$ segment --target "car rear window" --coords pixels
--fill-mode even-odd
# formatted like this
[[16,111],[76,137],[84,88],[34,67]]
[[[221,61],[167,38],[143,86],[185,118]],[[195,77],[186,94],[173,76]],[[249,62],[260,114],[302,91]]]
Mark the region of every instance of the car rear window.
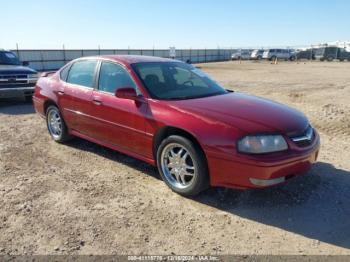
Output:
[[73,64],[70,69],[69,72],[67,80],[68,83],[74,84],[86,87],[92,88],[94,85],[94,78],[96,69],[97,61],[91,60],[87,60],[85,61],[78,61]]

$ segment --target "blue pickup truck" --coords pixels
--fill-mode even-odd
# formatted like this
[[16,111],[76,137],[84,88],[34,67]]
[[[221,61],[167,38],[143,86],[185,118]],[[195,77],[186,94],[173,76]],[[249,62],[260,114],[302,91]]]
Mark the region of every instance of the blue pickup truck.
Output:
[[21,97],[27,100],[31,100],[34,90],[35,85],[38,78],[38,72],[28,67],[28,62],[21,63],[18,58],[13,52],[4,50],[0,50],[0,98],[8,98]]

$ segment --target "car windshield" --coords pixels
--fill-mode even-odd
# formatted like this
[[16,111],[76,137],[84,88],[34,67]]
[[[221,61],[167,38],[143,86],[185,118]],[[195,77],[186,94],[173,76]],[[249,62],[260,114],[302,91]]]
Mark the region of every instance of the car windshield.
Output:
[[147,62],[145,63],[139,63],[131,64],[134,70],[150,94],[152,98],[163,100],[174,100],[191,99],[224,94],[228,92],[212,80],[204,73],[191,65],[179,62]]
[[15,54],[11,52],[0,52],[0,64],[7,65],[20,65],[20,62]]

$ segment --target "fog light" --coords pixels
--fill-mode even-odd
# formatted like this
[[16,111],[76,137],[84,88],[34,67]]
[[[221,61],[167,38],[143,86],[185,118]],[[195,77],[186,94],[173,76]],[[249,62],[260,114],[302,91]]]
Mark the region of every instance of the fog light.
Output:
[[258,186],[270,186],[284,182],[286,180],[285,177],[281,177],[279,178],[266,180],[253,178],[250,178],[250,182],[255,185]]

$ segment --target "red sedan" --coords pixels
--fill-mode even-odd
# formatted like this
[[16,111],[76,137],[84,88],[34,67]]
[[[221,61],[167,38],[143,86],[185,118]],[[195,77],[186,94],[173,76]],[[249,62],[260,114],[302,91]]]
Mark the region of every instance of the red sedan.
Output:
[[36,111],[46,118],[48,130],[53,140],[62,143],[75,136],[100,144],[157,166],[164,181],[172,190],[183,195],[194,195],[210,186],[220,186],[244,189],[251,188],[260,188],[280,184],[293,177],[308,171],[317,158],[320,145],[319,135],[303,114],[284,105],[264,99],[226,90],[195,67],[175,60],[141,56],[104,56],[77,59],[66,65],[54,74],[41,77],[37,84],[33,99]]

